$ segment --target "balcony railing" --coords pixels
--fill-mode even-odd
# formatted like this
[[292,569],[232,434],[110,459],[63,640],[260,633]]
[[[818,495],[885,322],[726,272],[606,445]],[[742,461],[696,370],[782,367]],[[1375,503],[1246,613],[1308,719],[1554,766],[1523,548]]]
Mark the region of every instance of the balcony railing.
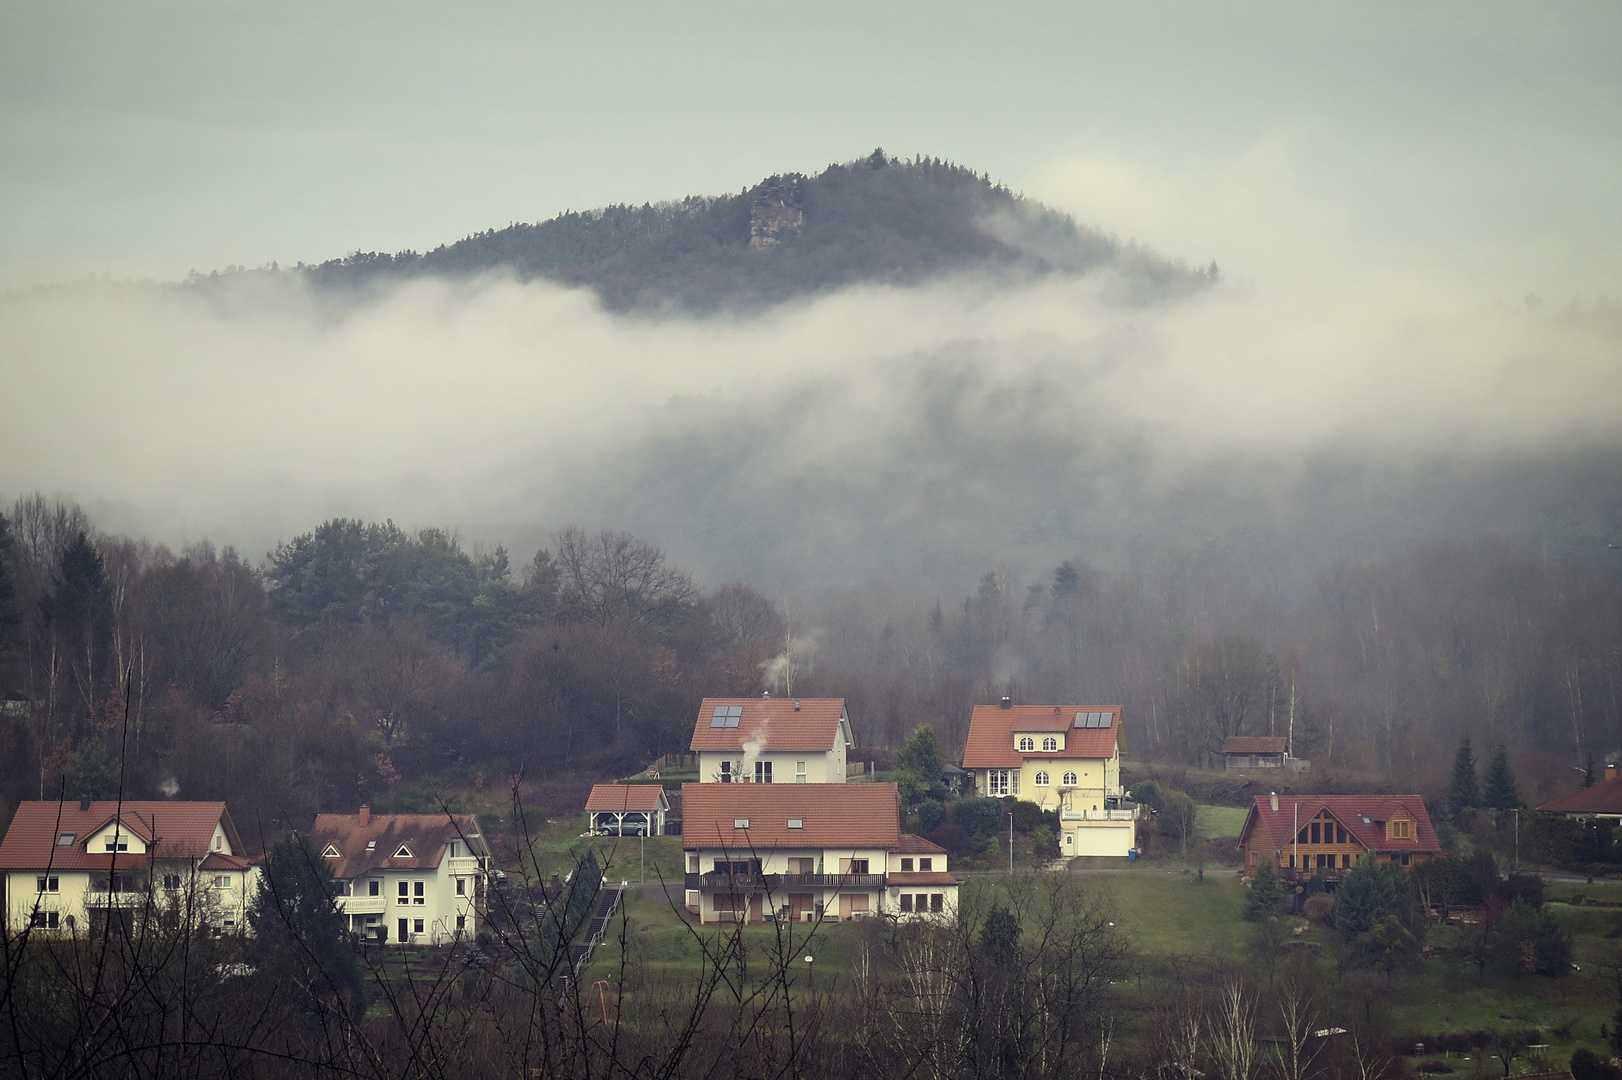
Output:
[[380,896],[338,896],[336,900],[339,911],[346,914],[381,914],[387,910],[387,898]]
[[1126,809],[1082,810],[1068,810],[1061,811],[1061,820],[1073,822],[1098,821],[1128,821],[1135,820],[1137,814],[1136,810]]
[[464,856],[460,857],[452,857],[447,860],[449,873],[454,876],[459,876],[476,874],[481,871],[481,860],[474,856]]
[[99,907],[141,907],[147,899],[147,893],[127,890],[108,891],[104,889],[91,888],[86,895],[86,904]]
[[699,874],[686,874],[686,888],[695,890],[725,888],[737,891],[779,891],[801,888],[841,888],[854,889],[883,888],[887,880],[884,874],[734,874],[710,872]]

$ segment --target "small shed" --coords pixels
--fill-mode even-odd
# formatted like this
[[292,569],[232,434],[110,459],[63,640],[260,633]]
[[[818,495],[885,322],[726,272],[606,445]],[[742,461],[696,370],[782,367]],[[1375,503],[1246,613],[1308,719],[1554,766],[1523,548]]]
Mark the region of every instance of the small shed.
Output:
[[612,836],[663,835],[665,831],[665,817],[671,807],[662,784],[598,784],[593,786],[586,805],[591,834]]
[[1285,736],[1229,736],[1221,749],[1227,770],[1254,769],[1280,769],[1285,768],[1287,740]]

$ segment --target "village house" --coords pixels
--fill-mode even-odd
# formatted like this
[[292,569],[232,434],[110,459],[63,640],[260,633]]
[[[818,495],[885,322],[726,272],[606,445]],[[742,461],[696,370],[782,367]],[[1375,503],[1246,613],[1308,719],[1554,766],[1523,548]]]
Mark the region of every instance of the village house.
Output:
[[810,784],[845,783],[847,755],[853,741],[843,698],[806,699],[766,698],[704,698],[689,748],[698,755],[700,783],[806,783]]
[[660,784],[596,784],[592,788],[585,807],[592,835],[611,836],[664,835],[670,805],[665,790]]
[[1603,781],[1539,806],[1538,811],[1584,820],[1597,820],[1614,826],[1622,824],[1622,784],[1619,780],[1617,765],[1606,765]]
[[992,797],[1016,797],[1057,813],[1060,821],[1060,851],[1063,856],[1126,856],[1135,843],[1136,809],[1123,805],[1119,761],[1127,749],[1120,706],[1080,705],[1014,705],[1006,696],[999,704],[974,707],[962,762],[980,795]]
[[1303,880],[1318,875],[1333,882],[1367,855],[1376,861],[1411,866],[1443,853],[1422,798],[1415,795],[1381,796],[1281,796],[1274,794],[1256,797],[1247,814],[1238,843],[1244,854],[1244,873],[1249,875],[1271,858],[1285,880]]
[[241,933],[247,929],[246,914],[260,873],[256,864],[241,855],[242,844],[224,802],[134,801],[82,801],[74,802],[22,801],[0,845],[0,872],[4,873],[7,928],[12,935],[27,929],[49,935],[98,937],[114,927],[131,934],[146,917],[185,918],[221,933]]
[[732,922],[850,920],[884,917],[903,919],[955,919],[959,881],[949,873],[946,850],[926,840],[899,830],[899,796],[894,783],[683,785],[687,907],[704,923]]
[[473,814],[373,815],[365,805],[355,815],[319,814],[310,833],[314,849],[329,863],[337,883],[336,904],[350,931],[371,940],[400,944],[442,944],[475,936],[484,911],[489,852]]

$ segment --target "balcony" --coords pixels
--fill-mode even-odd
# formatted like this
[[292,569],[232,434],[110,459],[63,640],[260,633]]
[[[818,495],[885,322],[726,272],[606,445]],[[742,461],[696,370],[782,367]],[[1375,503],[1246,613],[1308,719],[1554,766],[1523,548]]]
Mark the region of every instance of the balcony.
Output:
[[1136,810],[1122,809],[1086,810],[1072,810],[1066,809],[1061,812],[1061,821],[1069,822],[1133,821],[1137,816]]
[[380,896],[341,896],[335,898],[340,912],[346,914],[380,914],[387,911],[387,898]]
[[454,876],[462,876],[478,874],[482,871],[480,858],[473,856],[465,856],[461,857],[451,857],[446,860],[449,873]]
[[86,892],[86,904],[93,907],[134,908],[141,907],[147,899],[147,893],[126,890],[112,891],[92,888]]
[[687,873],[685,888],[690,889],[727,889],[738,892],[768,891],[776,893],[792,889],[821,888],[867,889],[885,887],[885,874],[769,874],[757,875],[718,873],[711,872],[700,874]]

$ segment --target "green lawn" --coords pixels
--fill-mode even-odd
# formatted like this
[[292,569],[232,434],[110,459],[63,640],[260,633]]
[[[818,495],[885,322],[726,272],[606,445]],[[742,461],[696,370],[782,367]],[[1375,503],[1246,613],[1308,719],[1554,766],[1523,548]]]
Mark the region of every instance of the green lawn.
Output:
[[1200,805],[1197,810],[1195,821],[1195,831],[1199,837],[1207,839],[1238,839],[1248,810],[1246,808]]
[[1235,874],[1220,872],[1207,874],[1202,884],[1194,873],[1128,873],[1088,875],[1085,880],[1113,902],[1117,911],[1116,924],[1129,934],[1136,948],[1147,954],[1205,954],[1234,955],[1242,945],[1249,927],[1240,918],[1243,901],[1243,887]]

